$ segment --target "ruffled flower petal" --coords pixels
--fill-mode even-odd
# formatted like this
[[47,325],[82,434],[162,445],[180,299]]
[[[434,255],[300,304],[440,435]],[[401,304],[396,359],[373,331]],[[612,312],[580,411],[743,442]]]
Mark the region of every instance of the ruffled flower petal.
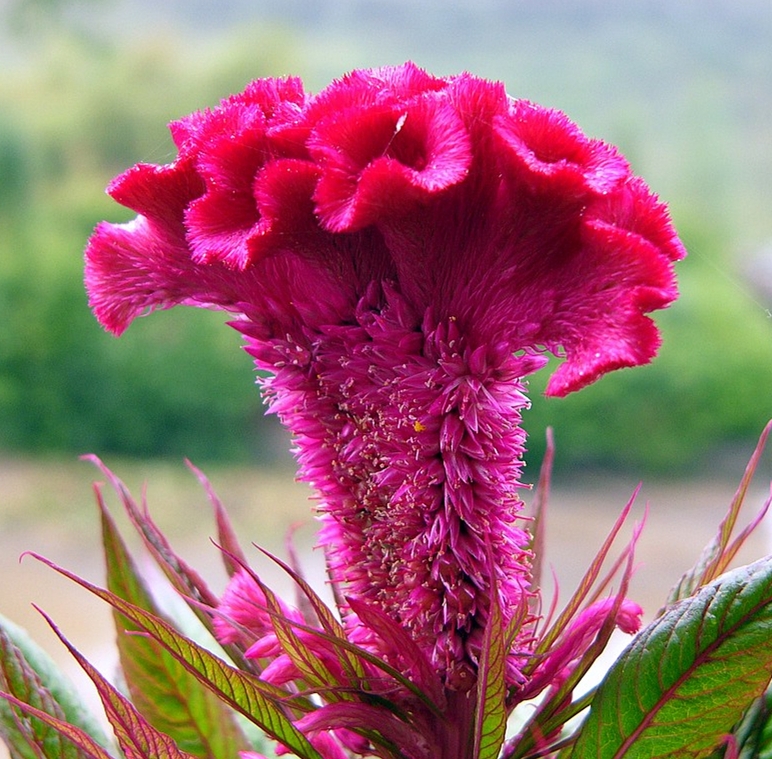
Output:
[[[394,281],[419,314],[430,308],[437,319],[456,318],[478,339],[508,343],[510,351],[551,351],[568,359],[549,384],[548,394],[563,395],[616,368],[644,363],[656,353],[659,336],[646,314],[671,302],[677,295],[670,265],[685,254],[662,204],[631,171],[614,148],[585,136],[563,113],[507,97],[502,85],[463,74],[445,79],[433,77],[412,64],[353,72],[310,98],[298,80],[259,80],[211,111],[194,114],[171,126],[180,157],[167,167],[137,166],[110,188],[116,199],[138,211],[147,221],[119,230],[101,227],[90,250],[87,282],[95,308],[107,326],[121,329],[144,308],[181,302],[226,305],[243,286],[219,272],[215,278],[204,273],[206,263],[245,272],[270,255],[314,260],[345,288],[354,287],[347,300],[352,309],[372,281]],[[270,282],[255,293],[250,314],[278,325],[274,308],[263,318],[262,292],[270,291]],[[286,309],[315,312],[307,294],[287,292]],[[114,284],[126,273],[128,298]],[[190,271],[202,284],[191,289]]]
[[504,164],[533,190],[577,197],[585,196],[591,193],[603,194],[613,191],[629,176],[629,166],[622,156],[612,147],[598,140],[589,140],[565,114],[524,101],[515,101],[506,115],[497,117],[493,131],[500,144]]
[[[270,223],[261,215],[255,194],[255,179],[262,167],[282,158],[302,159],[308,155],[303,145],[307,134],[303,124],[303,106],[305,98],[297,80],[258,80],[241,95],[230,98],[207,116],[187,126],[188,136],[184,144],[184,151],[194,153],[196,170],[204,181],[205,193],[190,204],[185,213],[186,230],[193,258],[198,262],[221,261],[234,268],[243,269],[250,263],[256,247],[248,245],[250,238],[265,236],[270,230]],[[294,190],[296,194],[310,191],[303,170],[284,173],[285,192]]]
[[308,146],[322,169],[315,196],[319,218],[325,227],[336,232],[355,231],[389,216],[402,213],[436,193],[461,181],[467,173],[471,158],[469,137],[459,116],[446,98],[436,96],[419,98],[407,107],[403,102],[385,106],[351,108],[324,118],[314,130]]
[[85,281],[91,307],[101,323],[116,334],[123,332],[133,319],[152,309],[186,303],[209,304],[228,297],[222,289],[212,287],[217,280],[217,273],[211,269],[199,269],[191,259],[184,223],[184,210],[204,192],[203,183],[188,159],[181,158],[169,166],[137,165],[120,176],[109,185],[108,192],[115,200],[140,213],[136,219],[126,224],[101,223],[96,229],[85,251]]
[[310,123],[316,123],[327,116],[347,109],[371,105],[379,107],[411,102],[428,93],[439,92],[449,87],[449,81],[431,75],[411,62],[398,66],[387,66],[368,69],[353,70],[331,84],[319,93],[308,103],[307,114]]
[[[611,370],[648,363],[655,355],[660,344],[660,336],[655,324],[646,314],[669,305],[678,295],[673,264],[685,255],[685,250],[675,234],[664,207],[641,181],[629,181],[616,193],[615,202],[605,198],[587,209],[582,228],[580,255],[561,273],[566,281],[566,297],[544,339],[547,344],[560,345],[565,352],[566,360],[551,377],[546,390],[546,395],[563,396],[592,382]],[[570,283],[585,280],[585,289],[572,291]]]

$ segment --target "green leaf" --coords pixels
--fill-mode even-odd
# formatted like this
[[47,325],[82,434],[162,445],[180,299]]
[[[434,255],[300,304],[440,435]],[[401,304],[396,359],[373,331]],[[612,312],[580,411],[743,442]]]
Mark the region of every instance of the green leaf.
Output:
[[[280,566],[296,581],[308,599],[323,629],[323,631],[303,624],[293,623],[293,629],[305,631],[328,643],[335,652],[343,668],[353,680],[357,682],[365,677],[364,662],[379,669],[417,697],[435,716],[441,718],[443,714],[444,693],[432,685],[424,691],[425,682],[417,683],[399,669],[390,665],[380,657],[348,641],[344,629],[324,603],[303,578],[281,560],[262,549],[259,549]],[[245,566],[257,583],[262,584],[255,574]],[[348,603],[353,607],[357,603],[349,598]],[[274,613],[269,607],[268,612],[273,617]],[[385,634],[384,630],[380,629],[378,634]],[[368,693],[366,697],[371,698],[374,694]],[[374,622],[371,616],[369,623]]]
[[[186,598],[194,599],[196,603],[189,605],[205,627],[212,632],[211,618],[201,609],[201,605],[208,606],[216,606],[218,599],[197,572],[190,567],[174,552],[165,536],[153,521],[146,508],[140,508],[123,482],[94,455],[82,457],[95,464],[106,477],[117,494],[128,517],[156,562],[174,587]],[[106,511],[101,491],[97,487],[96,495],[101,512]]]
[[396,657],[395,666],[422,690],[442,714],[447,705],[445,693],[442,683],[428,656],[423,652],[405,628],[389,615],[375,607],[353,597],[348,599],[349,606],[363,623],[374,632]]
[[[115,609],[113,613],[118,632],[117,645],[124,676],[133,704],[153,727],[169,735],[183,751],[201,759],[230,759],[250,746],[236,724],[233,712],[155,640],[144,635],[129,634],[141,629]],[[116,595],[157,616],[161,614],[142,580],[108,512],[102,505],[102,527],[108,589]]]
[[492,601],[482,643],[478,671],[477,696],[477,710],[475,724],[475,742],[473,756],[477,759],[496,759],[505,737],[507,718],[505,701],[506,693],[505,673],[506,655],[504,628],[502,615],[495,582],[491,590]]
[[[617,624],[618,613],[626,597],[634,566],[635,546],[642,530],[642,524],[636,524],[629,543],[622,556],[625,560],[625,566],[621,573],[619,589],[615,594],[602,622],[589,645],[580,656],[571,663],[556,682],[554,678],[557,673],[553,668],[551,674],[531,682],[526,688],[526,693],[518,693],[520,700],[529,698],[551,685],[523,727],[517,742],[506,754],[506,759],[545,755],[545,735],[557,741],[555,748],[574,737],[559,737],[568,722],[588,708],[595,695],[596,689],[591,687],[575,699],[575,693],[582,680],[605,649]],[[571,622],[568,622],[562,634],[570,641],[572,635]],[[561,645],[567,641],[557,639]],[[533,755],[532,749],[539,752]]]
[[[95,717],[86,709],[69,679],[64,676],[46,653],[31,640],[27,632],[0,616],[0,687],[22,701],[31,704],[59,719],[68,721],[82,729],[104,747],[108,747],[110,742]],[[39,720],[28,718],[20,720],[18,712],[11,709],[8,701],[0,701],[0,733],[14,756],[32,757],[36,755],[30,744],[40,747],[46,757],[77,756],[77,750],[69,743],[62,743],[59,735]]]
[[589,606],[609,584],[623,562],[627,561],[629,574],[629,562],[640,532],[640,527],[636,527],[632,539],[602,579],[601,572],[607,557],[620,531],[630,514],[636,497],[641,486],[638,487],[628,501],[579,583],[575,591],[558,617],[541,636],[535,650],[523,669],[524,674],[530,675],[569,625],[571,620],[583,606]]
[[[84,759],[74,744],[64,739],[62,735],[44,721],[12,709],[8,701],[3,701],[0,710],[0,732],[9,747],[12,755],[31,759],[40,753],[48,759]],[[43,686],[40,679],[27,663],[18,648],[13,645],[5,634],[0,631],[0,685],[23,702],[30,704],[53,717],[63,721],[64,714],[48,689]]]
[[127,759],[192,759],[191,755],[180,749],[173,739],[153,727],[140,713],[125,696],[121,694],[70,644],[50,618],[45,615],[50,626],[92,680],[102,701],[108,720],[113,728],[120,747]]
[[233,667],[207,650],[179,633],[165,621],[108,591],[94,585],[37,554],[31,554],[43,563],[77,583],[118,610],[152,638],[157,641],[204,684],[217,694],[220,699],[258,725],[269,735],[303,759],[322,759],[304,735],[296,728],[286,713],[292,707],[307,711],[313,708],[307,701],[260,680],[256,677]]
[[772,668],[772,559],[766,559],[724,575],[694,596],[680,602],[640,633],[612,668],[599,689],[571,755],[572,759],[656,759],[660,757],[707,757],[740,720],[747,709],[768,685]]
[[772,759],[772,693],[768,690],[764,695],[757,699],[748,711],[741,722],[734,731],[739,750],[739,759]]
[[266,599],[267,609],[270,615],[274,633],[284,653],[288,656],[303,678],[314,690],[324,690],[327,698],[331,700],[346,699],[351,698],[350,693],[341,693],[336,686],[345,686],[346,682],[339,682],[320,657],[295,634],[293,627],[293,623],[284,616],[276,596],[255,574],[251,575],[259,585]]
[[[133,499],[128,489],[118,477],[95,456],[91,455],[82,458],[95,464],[106,477],[117,494],[128,517],[151,555],[173,587],[181,596],[204,628],[214,636],[212,618],[204,609],[217,606],[218,599],[197,572],[175,553],[166,537],[152,520],[144,504],[142,509]],[[242,648],[233,644],[221,646],[232,661],[243,669],[256,672],[251,661],[244,658]],[[99,508],[102,512],[106,511],[101,490],[96,486],[95,491]]]
[[[5,703],[12,705],[33,719],[50,727],[80,750],[80,755],[95,759],[114,759],[107,751],[84,730],[34,707],[27,703],[7,693],[0,692],[0,698]],[[49,754],[43,751],[44,757],[59,756],[56,754]],[[13,747],[11,747],[11,757],[20,756],[14,753]],[[39,753],[35,752],[31,755],[39,757]]]
[[[320,625],[331,638],[343,641],[347,640],[346,633],[341,623],[337,620],[332,612],[303,577],[294,569],[277,557],[260,548],[263,553],[280,567],[291,577],[307,600]],[[348,650],[336,648],[335,650],[343,669],[349,674],[352,679],[364,679],[365,675],[364,667],[358,657],[351,654]]]

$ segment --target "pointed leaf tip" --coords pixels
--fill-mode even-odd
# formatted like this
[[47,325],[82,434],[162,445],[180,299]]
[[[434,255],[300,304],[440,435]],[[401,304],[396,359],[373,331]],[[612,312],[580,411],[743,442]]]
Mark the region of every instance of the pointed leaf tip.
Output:
[[[77,729],[81,729],[103,747],[107,747],[110,743],[96,717],[85,707],[79,694],[72,683],[59,669],[47,653],[34,643],[27,632],[0,615],[0,689],[7,690],[9,694],[45,711],[54,717],[70,723]],[[16,756],[28,757],[29,748],[28,738],[34,735],[43,736],[47,731],[40,722],[19,723],[13,713],[9,711],[8,702],[1,702],[0,707],[0,733]],[[54,738],[43,742],[55,750],[59,742]]]
[[[68,741],[75,751],[74,757],[86,757],[90,759],[114,759],[110,753],[84,730],[31,705],[11,694],[0,691],[0,699],[17,708],[26,714],[51,728]],[[32,756],[47,759],[72,758],[73,754],[66,752],[50,754],[46,753],[43,746],[34,745]],[[23,757],[28,755],[16,745],[8,745],[12,757]]]
[[157,641],[195,677],[218,695],[221,700],[243,715],[302,759],[323,759],[304,735],[297,730],[287,713],[294,707],[312,708],[302,697],[271,685],[230,665],[209,651],[182,635],[165,621],[127,601],[89,582],[38,554],[32,553],[35,558],[103,600],[130,620],[147,635]]
[[45,613],[41,612],[52,629],[94,683],[118,742],[127,759],[194,759],[191,755],[180,749],[173,739],[156,729],[147,721],[127,698],[120,693],[74,647]]
[[[235,722],[231,711],[206,687],[156,641],[146,636],[127,634],[140,628],[114,609],[113,615],[118,632],[117,643],[122,669],[133,704],[150,725],[168,735],[189,754],[204,759],[229,759],[248,747]],[[117,596],[159,617],[161,613],[127,549],[109,513],[102,507],[103,542],[107,571],[108,589]]]
[[768,437],[772,430],[772,420],[765,426],[746,467],[744,473],[728,509],[719,526],[717,533],[703,549],[694,566],[685,573],[670,591],[661,613],[670,605],[697,592],[699,588],[714,580],[726,570],[746,540],[762,521],[772,505],[772,495],[768,498],[748,525],[732,541],[732,535],[749,487],[754,477],[766,445]]

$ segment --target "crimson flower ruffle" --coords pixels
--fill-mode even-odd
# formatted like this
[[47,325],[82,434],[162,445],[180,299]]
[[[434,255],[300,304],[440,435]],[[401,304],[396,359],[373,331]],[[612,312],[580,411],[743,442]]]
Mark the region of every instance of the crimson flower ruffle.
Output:
[[394,281],[419,315],[431,307],[437,321],[454,317],[463,329],[488,343],[505,342],[514,350],[557,352],[567,358],[552,377],[546,393],[560,396],[590,383],[609,370],[650,361],[659,344],[656,328],[644,314],[666,306],[677,296],[671,263],[685,255],[664,207],[611,146],[584,136],[563,114],[506,96],[503,86],[465,74],[440,80],[409,64],[399,67],[353,72],[311,98],[298,80],[259,80],[212,111],[196,113],[171,126],[179,157],[167,166],[138,165],[115,180],[108,190],[116,200],[141,214],[131,225],[100,225],[87,250],[86,281],[95,313],[107,328],[118,333],[145,309],[189,302],[242,312],[272,335],[348,320],[371,281]]
[[[261,79],[209,111],[194,114],[171,126],[179,157],[167,166],[138,164],[109,185],[110,195],[139,214],[129,225],[98,225],[86,251],[86,282],[92,308],[103,326],[118,334],[146,310],[189,304],[232,311],[258,365],[272,374],[265,387],[273,410],[295,434],[302,476],[318,490],[323,524],[320,541],[326,548],[333,577],[354,597],[403,624],[428,655],[450,689],[471,688],[493,588],[498,591],[505,620],[527,617],[530,558],[518,494],[524,440],[519,413],[527,405],[524,377],[545,363],[548,351],[564,359],[547,384],[547,395],[562,396],[594,381],[607,371],[648,362],[659,348],[659,333],[647,313],[668,306],[677,295],[672,264],[685,254],[663,205],[614,148],[586,136],[562,113],[508,97],[502,85],[464,74],[440,79],[410,65],[353,72],[311,97],[297,79]],[[529,642],[526,624],[510,655],[508,680],[517,685]],[[360,623],[352,610],[348,623],[355,633]]]

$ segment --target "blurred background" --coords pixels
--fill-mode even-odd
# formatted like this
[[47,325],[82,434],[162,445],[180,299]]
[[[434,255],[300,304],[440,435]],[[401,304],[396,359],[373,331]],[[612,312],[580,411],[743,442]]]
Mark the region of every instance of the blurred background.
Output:
[[[83,525],[94,531],[88,482],[92,473],[76,456],[91,450],[106,458],[136,488],[149,479],[151,498],[183,532],[190,529],[191,502],[205,500],[180,463],[184,455],[205,468],[251,537],[271,539],[278,529],[264,527],[266,501],[290,519],[309,514],[304,490],[270,491],[277,476],[292,487],[290,444],[265,413],[238,337],[217,314],[179,309],[136,322],[119,341],[103,333],[89,312],[82,286],[82,249],[96,221],[125,221],[131,216],[102,193],[109,179],[138,161],[164,163],[175,157],[165,123],[216,102],[257,77],[298,73],[314,92],[350,68],[400,63],[409,58],[440,76],[465,70],[506,83],[509,93],[563,110],[589,134],[619,145],[636,170],[669,205],[690,255],[678,268],[682,296],[673,308],[655,316],[665,338],[659,358],[648,367],[614,373],[581,393],[562,400],[541,398],[547,371],[531,381],[533,407],[527,414],[530,478],[535,479],[544,449],[544,429],[552,424],[557,442],[556,481],[573,520],[557,524],[569,551],[577,542],[577,524],[589,524],[579,502],[611,519],[602,506],[621,507],[640,478],[652,507],[651,563],[662,570],[691,565],[690,539],[701,545],[710,534],[772,409],[772,9],[769,0],[166,0],[0,0],[0,508],[5,578],[22,548],[56,549],[75,568],[95,560],[96,546],[83,551]],[[47,582],[27,568],[39,588]]]
[[166,122],[210,105],[259,76],[300,74],[314,92],[350,68],[398,63],[410,58],[438,75],[466,70],[505,82],[511,94],[564,110],[589,134],[616,144],[669,206],[691,256],[678,267],[682,296],[672,311],[656,314],[665,339],[660,357],[649,367],[617,373],[564,401],[540,398],[548,371],[532,382],[533,409],[527,415],[532,463],[541,461],[545,425],[556,427],[559,474],[622,471],[640,475],[687,476],[727,465],[733,470],[772,413],[772,5],[766,0],[634,0],[225,0],[3,0],[0,47],[0,453],[68,457],[87,451],[130,457],[258,464],[286,461],[286,444],[263,414],[248,357],[239,350],[239,339],[216,314],[179,310],[137,322],[120,341],[103,333],[87,309],[82,284],[82,248],[97,220],[123,221],[131,216],[102,193],[109,179],[138,161],[165,163],[174,157]]

